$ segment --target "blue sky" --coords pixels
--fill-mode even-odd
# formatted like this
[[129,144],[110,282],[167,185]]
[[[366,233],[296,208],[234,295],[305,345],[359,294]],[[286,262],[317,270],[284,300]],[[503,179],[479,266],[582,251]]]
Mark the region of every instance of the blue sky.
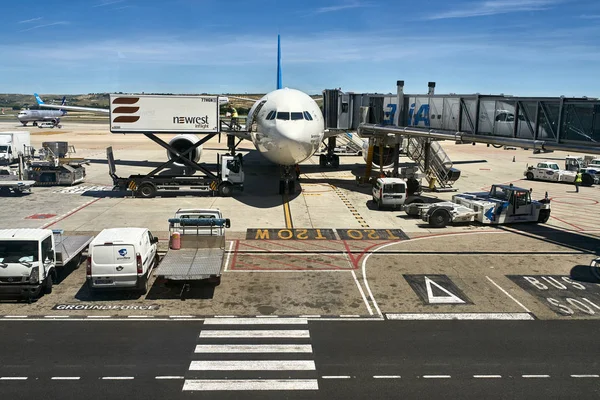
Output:
[[395,92],[396,80],[403,79],[409,93],[425,93],[428,81],[437,81],[436,93],[499,93],[528,96],[581,96],[600,97],[600,0],[425,0],[415,1],[343,0],[301,1],[267,0],[260,2],[209,0],[29,0],[25,2],[5,2],[0,17],[0,92],[69,94],[95,92],[264,93],[274,89],[276,81],[276,35],[282,34],[283,85],[314,93],[336,87],[355,92]]

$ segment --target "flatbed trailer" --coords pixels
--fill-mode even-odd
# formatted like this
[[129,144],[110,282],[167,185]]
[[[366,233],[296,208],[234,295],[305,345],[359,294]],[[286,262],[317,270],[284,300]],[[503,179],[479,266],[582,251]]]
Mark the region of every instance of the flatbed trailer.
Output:
[[5,194],[11,193],[18,194],[22,194],[26,192],[31,193],[31,187],[37,182],[28,180],[2,180],[0,183],[0,193]]
[[77,265],[78,267],[84,257],[83,250],[88,247],[89,243],[93,240],[93,236],[63,236],[63,230],[53,230],[56,258],[55,262],[57,267],[62,267],[66,265],[77,257],[81,257]]
[[157,277],[183,283],[181,295],[188,290],[191,282],[207,280],[216,286],[220,283],[225,253],[225,238],[223,229],[214,229],[218,227],[228,227],[229,223],[228,219],[193,219],[171,218],[169,230],[172,238],[175,231],[179,235],[180,249],[172,249],[172,244],[156,270]]

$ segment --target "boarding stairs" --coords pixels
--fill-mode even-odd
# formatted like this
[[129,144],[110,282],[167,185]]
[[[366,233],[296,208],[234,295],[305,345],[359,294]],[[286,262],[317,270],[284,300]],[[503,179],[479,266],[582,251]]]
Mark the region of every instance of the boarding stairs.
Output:
[[[406,155],[416,163],[425,175],[430,188],[434,188],[438,191],[443,190],[453,190],[452,186],[460,175],[460,171],[455,169],[451,160],[447,155],[441,146],[438,141],[430,141],[428,155],[427,152],[427,144],[430,139],[418,137],[408,137],[406,148]],[[426,166],[428,156],[428,167]]]

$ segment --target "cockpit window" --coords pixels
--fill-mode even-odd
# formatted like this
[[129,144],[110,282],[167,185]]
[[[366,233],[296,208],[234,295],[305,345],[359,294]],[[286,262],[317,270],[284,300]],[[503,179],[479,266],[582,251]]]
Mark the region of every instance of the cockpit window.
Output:
[[269,112],[266,118],[266,120],[271,120],[275,119],[275,117],[277,113],[275,110],[273,110]]
[[314,120],[313,119],[309,112],[308,111],[304,111],[303,114],[305,119],[310,121]]
[[290,113],[288,112],[278,112],[277,115],[277,119],[280,120],[289,120],[290,118]]
[[304,116],[302,112],[291,112],[291,120],[300,120],[304,119]]

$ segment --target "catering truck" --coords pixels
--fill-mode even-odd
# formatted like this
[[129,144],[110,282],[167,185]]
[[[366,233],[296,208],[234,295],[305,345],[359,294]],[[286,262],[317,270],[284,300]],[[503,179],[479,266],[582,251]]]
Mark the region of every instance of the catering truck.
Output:
[[0,132],[0,163],[10,164],[18,160],[18,154],[20,153],[25,154],[26,149],[30,148],[31,144],[30,139],[30,132],[26,131],[17,131],[13,132]]
[[92,240],[92,236],[63,236],[63,230],[37,229],[18,229],[0,229],[0,294],[16,296],[30,300],[44,294],[50,294],[57,277],[57,268],[61,268],[73,261],[78,267],[83,259],[83,252]]

